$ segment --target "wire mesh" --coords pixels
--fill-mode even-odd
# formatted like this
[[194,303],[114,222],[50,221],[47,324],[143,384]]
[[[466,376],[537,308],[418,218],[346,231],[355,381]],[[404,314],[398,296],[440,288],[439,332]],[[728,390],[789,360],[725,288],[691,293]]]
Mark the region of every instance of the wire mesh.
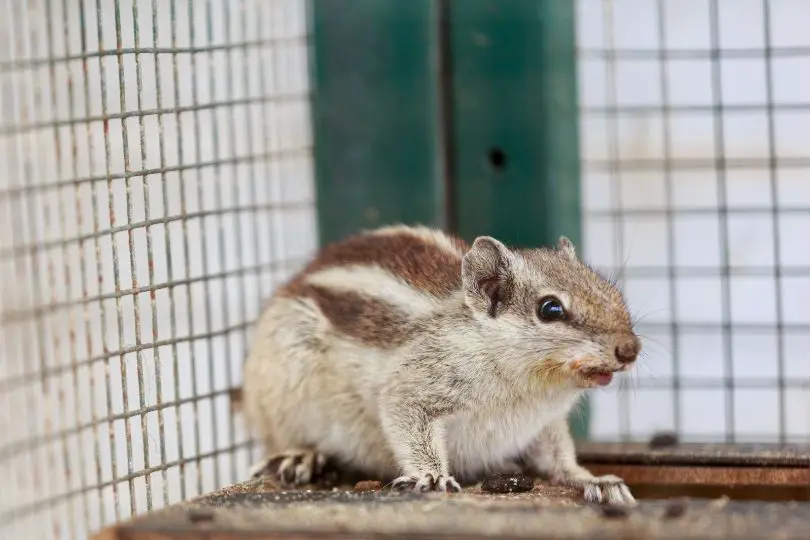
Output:
[[300,265],[316,245],[307,69],[306,28],[303,0],[1,0],[0,5],[0,395],[0,472],[5,481],[0,493],[0,532],[7,538],[81,538],[105,524],[243,479],[252,458],[249,437],[230,409],[230,391],[241,385],[241,364],[262,297]]
[[808,441],[810,432],[810,229],[810,38],[803,21],[810,20],[810,2],[784,0],[579,0],[577,6],[586,252],[593,263],[619,278],[635,311],[644,340],[646,368],[615,392],[597,392],[593,399],[592,437],[618,440],[645,439],[658,430],[676,430],[683,440],[722,442]]

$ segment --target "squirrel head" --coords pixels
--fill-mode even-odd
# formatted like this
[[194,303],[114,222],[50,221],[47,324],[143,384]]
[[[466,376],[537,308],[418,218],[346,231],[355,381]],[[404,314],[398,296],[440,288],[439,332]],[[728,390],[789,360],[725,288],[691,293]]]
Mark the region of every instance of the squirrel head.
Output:
[[621,291],[612,283],[578,258],[575,248],[568,238],[562,236],[554,248],[511,249],[492,237],[483,236],[476,238],[462,260],[462,282],[465,302],[477,323],[481,345],[506,371],[519,378],[546,385],[567,384],[582,388],[608,385],[616,371],[627,371],[635,362],[641,348],[640,340],[634,331],[631,316]]

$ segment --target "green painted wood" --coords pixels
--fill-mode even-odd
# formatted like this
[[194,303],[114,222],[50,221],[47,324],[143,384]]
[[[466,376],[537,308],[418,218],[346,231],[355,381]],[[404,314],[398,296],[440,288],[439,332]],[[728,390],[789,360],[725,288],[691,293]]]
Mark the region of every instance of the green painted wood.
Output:
[[[453,150],[452,156],[455,173],[453,192],[458,232],[469,240],[478,235],[491,235],[508,243],[527,246],[553,243],[563,233],[578,245],[581,239],[580,178],[574,2],[561,0],[451,0],[449,4],[449,39],[450,47]],[[588,403],[571,418],[575,434],[579,439],[587,436],[589,421]]]
[[442,156],[437,35],[438,4],[432,0],[310,0],[308,6],[311,52],[312,116],[320,243],[328,243],[360,229],[396,222],[444,225],[446,199]]

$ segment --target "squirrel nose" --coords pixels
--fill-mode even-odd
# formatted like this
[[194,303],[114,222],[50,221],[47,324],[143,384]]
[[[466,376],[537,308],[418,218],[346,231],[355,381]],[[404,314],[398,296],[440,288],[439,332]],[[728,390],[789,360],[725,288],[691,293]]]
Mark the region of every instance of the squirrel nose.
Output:
[[636,359],[641,347],[638,339],[635,336],[631,337],[621,338],[621,339],[616,346],[615,351],[615,356],[619,362],[625,364],[634,362]]

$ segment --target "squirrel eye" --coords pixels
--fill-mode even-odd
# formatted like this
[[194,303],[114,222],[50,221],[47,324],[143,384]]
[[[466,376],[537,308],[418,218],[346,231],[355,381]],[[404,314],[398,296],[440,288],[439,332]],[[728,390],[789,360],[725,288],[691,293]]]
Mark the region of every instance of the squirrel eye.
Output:
[[558,321],[566,318],[566,314],[561,302],[557,298],[551,297],[545,297],[540,302],[538,310],[538,316],[543,321]]

